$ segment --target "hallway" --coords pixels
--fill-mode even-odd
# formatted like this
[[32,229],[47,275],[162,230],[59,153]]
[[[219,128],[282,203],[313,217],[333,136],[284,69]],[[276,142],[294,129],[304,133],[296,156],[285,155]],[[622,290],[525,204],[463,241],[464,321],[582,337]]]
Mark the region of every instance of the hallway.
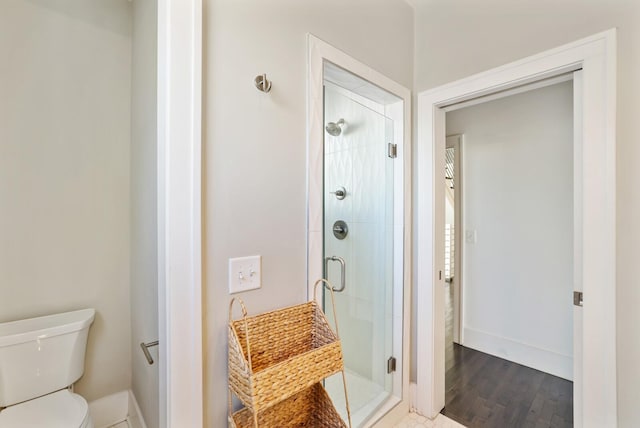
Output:
[[445,294],[446,304],[446,402],[442,414],[469,427],[573,427],[573,382],[453,343],[453,329],[452,288],[448,282]]

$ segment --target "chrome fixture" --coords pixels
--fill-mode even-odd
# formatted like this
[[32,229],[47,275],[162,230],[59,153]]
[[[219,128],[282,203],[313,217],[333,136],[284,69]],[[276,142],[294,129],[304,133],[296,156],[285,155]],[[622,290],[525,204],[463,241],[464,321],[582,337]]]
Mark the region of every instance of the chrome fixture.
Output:
[[336,199],[341,200],[345,199],[347,192],[345,188],[346,187],[339,187],[336,191],[332,192],[330,192],[330,194],[334,194],[336,197]]
[[583,305],[583,292],[575,291],[573,293],[573,302],[575,306],[579,306],[582,307]]
[[337,239],[341,240],[345,239],[348,234],[348,228],[347,223],[341,220],[339,220],[334,223],[332,230],[334,235]]
[[388,144],[388,157],[393,159],[397,158],[397,144],[389,143]]
[[333,136],[338,136],[341,134],[342,130],[341,126],[345,125],[345,120],[341,118],[336,122],[329,122],[326,126],[325,128],[327,132],[328,133]]
[[346,285],[346,265],[345,261],[342,257],[334,256],[330,256],[325,258],[325,279],[328,279],[328,265],[329,261],[338,261],[341,266],[341,284],[340,288],[333,288],[333,291],[337,292],[341,292],[345,289]]
[[395,357],[391,356],[387,361],[387,373],[389,374],[396,371],[397,362]]
[[154,360],[149,352],[148,348],[152,347],[157,346],[159,345],[159,341],[152,341],[154,342],[143,343],[145,342],[140,343],[140,346],[147,360],[148,364],[152,365],[153,363],[154,365]]
[[263,75],[258,75],[254,80],[255,85],[257,88],[259,90],[266,93],[270,92],[272,86],[272,82],[267,79],[266,74],[261,74]]

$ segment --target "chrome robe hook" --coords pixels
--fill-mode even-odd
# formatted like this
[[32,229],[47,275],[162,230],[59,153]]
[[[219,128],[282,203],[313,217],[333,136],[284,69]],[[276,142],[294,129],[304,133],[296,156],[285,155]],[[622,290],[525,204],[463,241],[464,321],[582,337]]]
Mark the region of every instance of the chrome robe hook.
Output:
[[263,75],[258,75],[254,80],[255,85],[257,88],[259,90],[266,93],[270,92],[272,84],[272,82],[267,79],[266,74],[261,74]]

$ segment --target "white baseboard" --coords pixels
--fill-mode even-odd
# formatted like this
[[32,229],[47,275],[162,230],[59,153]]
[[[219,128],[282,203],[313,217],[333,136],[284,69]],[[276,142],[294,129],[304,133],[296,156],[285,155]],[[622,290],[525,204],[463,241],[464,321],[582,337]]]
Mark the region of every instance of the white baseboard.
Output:
[[94,428],[106,428],[127,420],[133,428],[147,428],[141,413],[136,399],[132,391],[126,390],[100,398],[89,403],[89,410],[92,420]]
[[465,327],[464,330],[464,346],[526,366],[569,380],[573,380],[573,360],[572,356],[563,355],[555,352],[484,332]]
[[417,413],[416,407],[415,403],[416,403],[417,388],[417,384],[414,382],[410,382],[409,387],[409,408],[410,412],[415,413]]
[[147,428],[146,424],[136,398],[132,390],[129,390],[129,420],[133,428]]

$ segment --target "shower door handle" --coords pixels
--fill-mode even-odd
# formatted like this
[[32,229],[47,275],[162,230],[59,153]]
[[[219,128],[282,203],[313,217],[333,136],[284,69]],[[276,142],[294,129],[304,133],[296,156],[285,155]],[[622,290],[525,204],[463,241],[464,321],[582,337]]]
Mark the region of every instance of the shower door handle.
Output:
[[346,265],[345,261],[342,257],[334,256],[330,256],[325,258],[325,268],[324,270],[326,278],[324,278],[328,280],[328,269],[329,261],[338,261],[341,266],[341,284],[340,288],[333,288],[333,291],[338,292],[343,292],[346,286]]

